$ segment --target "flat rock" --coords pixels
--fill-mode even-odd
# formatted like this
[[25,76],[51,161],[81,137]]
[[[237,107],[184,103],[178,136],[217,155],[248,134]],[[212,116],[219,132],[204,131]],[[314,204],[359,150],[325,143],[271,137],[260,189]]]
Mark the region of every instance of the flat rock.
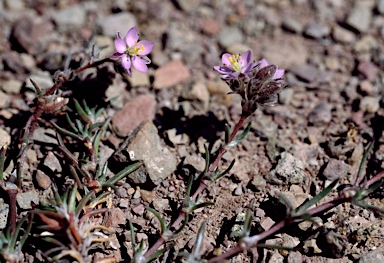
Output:
[[315,107],[310,113],[308,117],[308,121],[312,124],[316,126],[316,125],[320,125],[325,123],[329,123],[331,121],[332,117],[331,107],[327,102],[323,102],[315,106]]
[[153,118],[156,105],[155,99],[150,96],[144,95],[140,95],[131,101],[125,104],[123,108],[117,112],[112,118],[112,125],[117,129],[118,133],[122,136],[126,136],[142,123],[142,122],[147,121],[151,121]]
[[21,81],[12,79],[10,80],[8,80],[3,83],[2,82],[2,87],[3,91],[4,91],[8,94],[19,94],[23,84]]
[[0,107],[1,109],[8,108],[11,103],[11,98],[12,100],[11,96],[5,93],[0,90]]
[[369,113],[373,113],[377,112],[380,108],[380,99],[376,97],[372,96],[365,96],[367,97],[363,97],[360,102],[359,107],[362,110]]
[[293,184],[300,184],[304,182],[305,173],[303,172],[304,166],[303,162],[295,157],[291,154],[287,152],[283,152],[281,155],[281,159],[279,160],[277,165],[275,169],[271,170],[265,177],[267,182],[276,184],[280,185]]
[[153,85],[155,89],[160,89],[169,88],[183,82],[188,80],[190,78],[190,74],[189,69],[185,66],[183,62],[179,60],[174,60],[162,66],[155,71],[154,81]]
[[98,23],[101,28],[102,32],[103,35],[111,37],[115,37],[117,32],[120,32],[122,37],[125,37],[127,33],[130,28],[137,25],[137,21],[135,16],[132,13],[128,12],[123,12],[115,14],[114,14],[101,18]]
[[52,15],[53,18],[58,27],[64,29],[71,29],[76,28],[81,26],[85,23],[86,19],[86,11],[82,5],[72,5],[56,12]]
[[319,70],[314,66],[309,64],[306,64],[294,67],[293,67],[291,71],[298,77],[303,80],[310,83],[314,81],[315,81],[319,74]]
[[372,17],[372,7],[363,1],[356,1],[354,7],[348,15],[346,22],[347,24],[355,29],[360,32],[364,32],[368,30],[369,29]]
[[357,69],[359,73],[360,73],[369,80],[371,81],[375,80],[376,77],[379,71],[379,70],[376,65],[369,61],[361,61],[358,65]]
[[7,131],[2,128],[0,128],[0,148],[4,146],[9,146],[11,142],[11,137]]
[[384,255],[382,249],[376,249],[374,250],[369,252],[362,255],[358,262],[359,263],[377,263],[384,262]]
[[328,25],[321,23],[313,21],[309,23],[308,23],[305,28],[304,31],[305,35],[312,38],[318,39],[326,37],[330,35],[331,31],[330,27]]
[[31,203],[38,204],[39,204],[39,193],[36,191],[34,190],[26,192],[20,193],[19,193],[16,198],[18,206],[22,209],[30,209],[32,208]]
[[341,43],[347,44],[352,43],[356,40],[356,35],[352,32],[340,26],[337,25],[333,27],[332,33],[332,37],[337,41]]
[[243,34],[238,27],[234,27],[230,26],[232,27],[224,27],[220,32],[218,36],[218,40],[219,44],[225,48],[227,48],[232,45],[236,43],[242,43],[244,38]]
[[328,180],[332,181],[337,179],[345,177],[350,170],[350,165],[346,164],[344,161],[335,159],[330,159],[325,168],[323,172],[323,176],[325,176]]
[[[170,175],[176,168],[176,159],[174,155],[166,148],[162,145],[156,128],[152,122],[147,121],[134,136],[126,149],[132,161],[137,160],[142,160],[143,162],[148,176],[153,183],[157,185],[164,179]],[[131,174],[127,176],[131,179]]]

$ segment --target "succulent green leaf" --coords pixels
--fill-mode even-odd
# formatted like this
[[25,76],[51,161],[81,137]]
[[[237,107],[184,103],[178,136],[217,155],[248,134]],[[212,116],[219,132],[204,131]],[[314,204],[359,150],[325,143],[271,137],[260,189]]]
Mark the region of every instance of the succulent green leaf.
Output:
[[136,162],[126,167],[114,176],[109,179],[105,184],[110,184],[114,185],[115,184],[120,180],[129,174],[133,172],[139,168],[143,165],[143,163],[139,161]]
[[210,154],[207,146],[205,145],[204,144],[205,154],[205,166],[204,173],[205,175],[208,171],[210,163]]
[[147,210],[153,214],[154,214],[155,217],[159,220],[161,229],[161,235],[166,234],[166,233],[168,230],[167,223],[164,217],[163,217],[155,210],[149,207],[146,207]]

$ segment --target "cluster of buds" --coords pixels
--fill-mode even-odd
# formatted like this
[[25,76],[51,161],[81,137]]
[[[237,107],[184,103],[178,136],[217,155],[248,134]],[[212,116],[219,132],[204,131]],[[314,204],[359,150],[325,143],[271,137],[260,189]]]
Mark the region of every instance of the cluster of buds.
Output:
[[269,65],[267,61],[263,58],[260,62],[251,61],[252,55],[251,51],[249,50],[240,55],[232,55],[227,53],[223,54],[222,59],[223,66],[215,66],[214,69],[221,74],[221,78],[228,84],[232,91],[231,94],[239,94],[242,98],[242,116],[248,116],[252,115],[259,105],[271,106],[275,104],[278,98],[277,95],[279,91],[286,87],[287,84],[283,81],[284,70],[279,68],[275,65]]

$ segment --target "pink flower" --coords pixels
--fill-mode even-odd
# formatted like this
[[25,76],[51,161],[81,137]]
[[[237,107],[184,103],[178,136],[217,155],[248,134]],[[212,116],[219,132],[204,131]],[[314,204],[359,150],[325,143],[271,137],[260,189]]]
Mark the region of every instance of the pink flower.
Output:
[[143,72],[147,72],[148,70],[147,64],[151,62],[147,56],[153,49],[154,43],[150,41],[144,40],[138,41],[139,37],[138,31],[136,27],[132,27],[128,32],[125,38],[125,42],[121,37],[118,31],[114,44],[116,52],[109,57],[115,59],[120,58],[123,66],[127,71],[130,76],[132,75],[131,68],[131,64],[136,69]]
[[256,65],[254,62],[251,62],[252,56],[252,52],[249,50],[240,55],[233,55],[226,53],[222,55],[222,60],[223,66],[215,66],[214,69],[221,74],[221,78],[224,79],[234,79],[238,77],[242,74],[245,75],[252,71]]

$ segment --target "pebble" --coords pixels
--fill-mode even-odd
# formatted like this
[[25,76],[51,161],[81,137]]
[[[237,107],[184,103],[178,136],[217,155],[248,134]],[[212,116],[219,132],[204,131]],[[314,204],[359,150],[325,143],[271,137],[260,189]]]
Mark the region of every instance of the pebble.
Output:
[[359,107],[360,109],[368,113],[373,113],[377,112],[380,108],[380,99],[376,97],[370,96],[366,96],[361,99]]
[[359,73],[360,73],[370,81],[374,81],[379,71],[379,70],[376,65],[369,61],[362,61],[358,64],[357,69]]
[[103,35],[115,38],[117,32],[120,32],[121,36],[124,38],[130,28],[137,25],[137,21],[136,18],[132,13],[128,12],[123,12],[115,14],[114,14],[104,17],[103,17],[97,22],[100,27]]
[[9,212],[9,205],[5,203],[4,204],[4,199],[0,199],[0,229],[4,229],[7,225],[7,220]]
[[[133,137],[131,141],[126,150],[129,154],[132,160],[142,160],[145,168],[152,183],[157,185],[164,179],[174,172],[176,168],[176,159],[172,152],[169,151],[167,147],[162,146],[158,132],[156,128],[152,122],[147,121]],[[140,178],[140,182],[141,180],[147,181],[146,174],[142,174],[145,178]],[[134,175],[129,174],[128,177],[132,179]]]
[[379,263],[384,262],[384,258],[383,251],[380,249],[376,249],[372,251],[370,251],[362,255],[358,262],[359,263]]
[[22,193],[19,193],[16,198],[18,206],[22,209],[32,209],[31,203],[38,204],[39,204],[39,194],[37,191],[33,190],[25,192]]
[[130,204],[129,200],[127,199],[121,199],[119,203],[119,207],[122,208],[128,208]]
[[203,157],[196,155],[187,155],[184,160],[183,165],[190,165],[195,168],[198,173],[203,172],[205,168],[205,160]]
[[60,173],[62,170],[61,164],[57,157],[56,156],[53,152],[49,151],[44,161],[44,165],[48,167],[51,171]]
[[173,145],[174,146],[182,144],[188,144],[189,140],[189,138],[186,134],[182,133],[178,133],[177,129],[175,128],[168,130],[164,133],[166,134],[168,139]]
[[328,180],[333,181],[337,179],[346,177],[351,168],[350,165],[346,164],[344,161],[335,159],[330,159],[325,168],[323,172],[323,177],[324,175],[327,179]]
[[123,108],[115,113],[115,114],[112,118],[112,125],[116,128],[119,135],[123,136],[127,136],[131,132],[143,122],[147,121],[151,121],[154,117],[155,112],[156,102],[154,98],[148,95],[141,95],[125,104]]
[[289,17],[283,20],[283,28],[284,28],[289,31],[292,32],[299,34],[301,34],[303,31],[304,27],[301,23],[294,19],[290,17]]
[[302,171],[305,167],[302,161],[298,159],[288,152],[284,152],[281,154],[281,158],[278,162],[275,169],[271,170],[266,176],[265,178],[267,182],[276,184],[280,185],[289,184],[300,184],[304,182],[305,173]]
[[353,51],[357,53],[366,53],[370,52],[370,51],[378,48],[378,43],[375,37],[374,37],[370,35],[365,35],[355,43],[353,47]]
[[54,84],[51,75],[48,71],[39,71],[35,73],[31,75],[30,75],[26,81],[25,86],[28,87],[35,88],[30,80],[31,79],[34,81],[41,90],[46,90],[53,86]]
[[372,11],[370,6],[362,1],[356,1],[354,6],[353,8],[348,15],[347,19],[346,20],[347,25],[348,25],[360,32],[365,32],[369,29],[372,17]]
[[304,33],[307,36],[315,39],[319,39],[324,38],[330,35],[331,31],[330,27],[328,25],[318,22],[312,21],[305,26]]
[[189,68],[180,60],[173,60],[163,66],[162,66],[155,71],[154,81],[153,85],[155,89],[162,89],[169,88],[176,85],[186,81],[190,79],[191,75],[190,74]]
[[332,37],[337,41],[344,44],[349,44],[355,42],[356,38],[355,34],[352,32],[340,26],[334,26],[332,32]]
[[310,113],[308,116],[308,122],[314,125],[317,126],[321,125],[325,123],[329,123],[331,121],[332,117],[331,107],[327,102],[323,102],[315,106],[315,107]]
[[219,22],[215,19],[207,18],[202,18],[204,19],[200,19],[199,22],[200,30],[205,34],[209,36],[217,36],[221,30],[222,28]]
[[192,85],[192,87],[186,87],[183,92],[182,97],[189,100],[194,100],[200,102],[201,105],[199,105],[205,112],[208,108],[210,96],[207,86],[203,83],[201,82],[197,82]]
[[6,92],[8,94],[19,94],[23,84],[22,82],[17,80],[12,79],[5,81],[2,85],[2,90]]
[[139,216],[143,216],[145,211],[145,206],[142,204],[140,204],[132,208],[132,210],[135,214]]
[[32,138],[34,140],[48,144],[53,144],[57,145],[56,135],[56,131],[52,129],[48,128],[46,129],[42,127],[37,127],[34,132]]
[[69,30],[80,27],[85,23],[86,19],[86,12],[84,8],[80,5],[73,5],[53,13],[52,17],[58,27],[63,30]]
[[372,81],[366,80],[364,80],[360,82],[359,87],[362,92],[368,95],[373,95],[373,94],[375,90],[375,88],[371,82]]
[[305,64],[303,65],[297,66],[292,68],[291,70],[296,76],[305,81],[310,83],[314,81],[315,81],[319,74],[319,70],[314,66],[310,64]]
[[131,87],[135,88],[139,87],[144,86],[148,87],[150,85],[150,81],[148,73],[139,71],[134,69],[132,71],[132,77],[129,77],[128,80],[130,84]]
[[42,171],[41,170],[37,170],[36,177],[36,181],[39,186],[40,187],[45,190],[49,188],[50,187],[52,182],[49,176]]
[[250,185],[251,190],[256,191],[261,191],[266,188],[267,183],[265,179],[261,176],[255,175],[251,181],[250,180]]
[[227,48],[232,45],[236,43],[242,43],[244,39],[244,38],[243,34],[239,28],[234,26],[229,26],[231,27],[224,27],[220,32],[218,36],[218,41],[221,46],[225,48]]
[[0,147],[6,146],[8,147],[11,143],[11,137],[9,133],[5,130],[2,128],[0,128]]
[[153,206],[156,211],[161,213],[162,212],[166,209],[168,208],[169,204],[169,200],[164,198],[157,198],[152,201]]
[[383,15],[384,13],[384,0],[378,0],[377,3],[377,11],[381,14]]
[[8,108],[11,103],[12,97],[0,90],[0,109],[3,109]]
[[117,229],[119,229],[121,225],[125,225],[126,223],[126,216],[124,212],[119,208],[111,208],[105,215],[103,221],[103,225],[108,228],[113,227]]

